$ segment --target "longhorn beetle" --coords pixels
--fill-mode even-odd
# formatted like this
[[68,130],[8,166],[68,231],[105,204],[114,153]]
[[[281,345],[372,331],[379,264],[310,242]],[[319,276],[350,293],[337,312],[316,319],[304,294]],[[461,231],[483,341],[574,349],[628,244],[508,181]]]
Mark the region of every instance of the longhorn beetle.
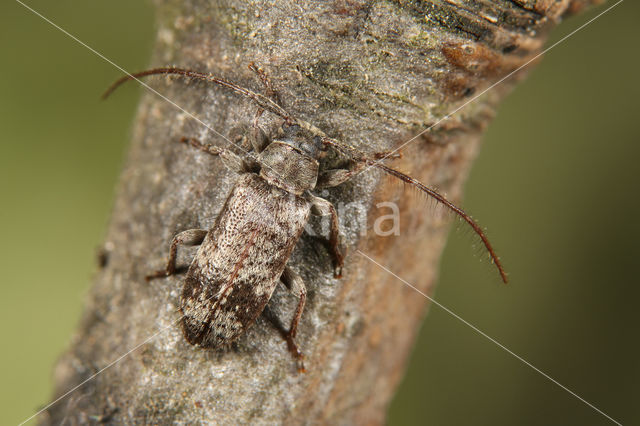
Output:
[[[125,76],[116,81],[104,94],[104,98],[126,81],[152,75],[176,75],[185,78],[210,82],[229,89],[249,99],[258,107],[249,139],[255,153],[240,157],[229,150],[188,138],[182,138],[181,142],[220,158],[227,167],[240,175],[214,225],[210,230],[192,229],[181,232],[172,239],[167,267],[148,276],[146,280],[175,275],[177,248],[181,245],[200,246],[187,272],[181,298],[182,326],[185,338],[189,343],[207,348],[217,348],[227,345],[243,333],[264,310],[279,280],[298,298],[298,304],[288,330],[280,329],[291,353],[298,361],[300,370],[304,369],[302,362],[303,355],[294,341],[306,298],[306,289],[301,277],[287,266],[287,261],[301,234],[310,214],[331,215],[329,245],[334,262],[334,276],[341,277],[343,257],[339,241],[338,219],[336,210],[330,202],[311,194],[312,190],[340,185],[368,166],[377,168],[417,188],[448,208],[469,224],[482,241],[505,283],[507,276],[489,241],[477,223],[467,214],[444,197],[411,177],[381,163],[386,158],[396,156],[390,152],[365,153],[328,136],[310,123],[293,116],[277,103],[278,98],[264,72],[251,63],[248,67],[257,74],[266,88],[267,96],[257,93],[214,75],[181,68],[156,68]],[[260,116],[265,110],[282,118],[282,137],[269,141],[257,124]],[[349,169],[320,170],[318,159],[328,146],[352,162]]]

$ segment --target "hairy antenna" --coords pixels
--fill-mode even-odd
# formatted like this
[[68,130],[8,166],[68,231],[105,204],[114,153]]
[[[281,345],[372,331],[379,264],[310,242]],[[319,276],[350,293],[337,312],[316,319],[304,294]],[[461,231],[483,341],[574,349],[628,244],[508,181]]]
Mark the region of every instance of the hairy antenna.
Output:
[[389,167],[381,163],[382,159],[372,158],[353,147],[341,143],[329,137],[322,137],[323,143],[334,147],[339,151],[357,161],[382,170],[386,173],[414,186],[428,195],[452,211],[469,224],[482,241],[498,271],[504,283],[508,283],[508,277],[499,259],[482,228],[463,210],[452,203],[436,191],[426,186],[417,180],[399,171]]
[[389,167],[376,161],[365,160],[368,165],[381,169],[388,174],[416,187],[452,211],[469,224],[482,241],[490,256],[492,261],[496,266],[504,283],[508,283],[508,277],[498,257],[488,239],[486,235],[478,224],[464,211],[449,201],[442,195],[413,178],[403,173]]
[[[126,75],[114,82],[102,95],[102,99],[106,99],[112,92],[124,83],[130,80],[138,80],[138,78],[153,75],[177,75],[185,78],[210,82],[230,89],[252,101],[259,107],[281,117],[287,125],[297,125],[309,131],[322,139],[324,144],[332,146],[353,160],[382,170],[386,173],[416,187],[452,211],[469,224],[482,241],[498,271],[504,283],[508,283],[508,277],[498,257],[483,230],[466,212],[449,201],[442,195],[413,178],[399,171],[379,163],[387,157],[381,159],[372,157],[354,147],[344,144],[337,140],[329,137],[314,125],[293,116],[272,100],[263,95],[242,87],[228,80],[210,74],[179,68],[168,67],[164,68],[157,68]],[[248,68],[257,73],[259,77],[267,87],[268,91],[273,91],[263,71],[251,63]]]
[[158,68],[147,70],[124,76],[112,84],[102,95],[102,99],[106,99],[116,89],[124,83],[131,80],[138,80],[138,78],[153,75],[177,75],[185,78],[210,82],[229,88],[238,93],[252,100],[256,105],[281,117],[290,125],[298,124],[298,121],[286,111],[269,98],[237,85],[225,79],[209,74],[185,69],[169,67],[171,68]]

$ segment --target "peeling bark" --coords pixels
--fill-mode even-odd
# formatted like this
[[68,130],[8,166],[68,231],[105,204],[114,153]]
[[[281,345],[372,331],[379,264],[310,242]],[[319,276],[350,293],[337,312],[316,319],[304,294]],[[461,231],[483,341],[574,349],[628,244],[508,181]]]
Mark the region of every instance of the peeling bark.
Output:
[[[225,141],[158,96],[146,92],[139,108],[129,159],[123,174],[105,245],[105,255],[73,343],[55,369],[55,399],[125,354],[129,354],[42,413],[42,423],[171,423],[383,423],[388,404],[404,370],[409,351],[428,304],[411,292],[398,291],[394,278],[357,253],[360,249],[428,294],[432,292],[448,223],[422,211],[423,202],[373,170],[323,194],[339,208],[347,254],[343,280],[333,279],[330,255],[314,238],[302,237],[289,264],[304,277],[309,293],[297,340],[306,355],[307,374],[299,374],[279,334],[262,318],[227,350],[210,352],[187,344],[177,323],[181,277],[145,283],[144,275],[163,266],[172,236],[188,228],[210,228],[236,179],[217,159],[185,148],[174,142],[187,135],[224,146]],[[594,2],[586,0],[440,1],[395,0],[379,1],[339,0],[326,2],[157,0],[158,32],[154,65],[172,64],[219,74],[262,93],[261,84],[246,66],[252,61],[267,70],[286,110],[366,152],[396,148],[538,54],[549,31],[565,13],[574,13]],[[404,157],[391,165],[448,194],[452,202],[460,201],[462,184],[496,105],[523,74],[519,73],[407,145]],[[173,78],[157,78],[147,83],[224,135],[252,122],[256,107],[223,89]],[[370,227],[381,211],[375,206],[381,201],[394,201],[401,209],[401,236],[377,237]],[[284,290],[277,290],[269,305],[282,320],[290,318],[297,302]],[[279,123],[278,118],[265,113],[260,125],[272,132]],[[363,235],[358,212],[365,212],[369,228]],[[180,256],[184,264],[192,252],[186,251]]]

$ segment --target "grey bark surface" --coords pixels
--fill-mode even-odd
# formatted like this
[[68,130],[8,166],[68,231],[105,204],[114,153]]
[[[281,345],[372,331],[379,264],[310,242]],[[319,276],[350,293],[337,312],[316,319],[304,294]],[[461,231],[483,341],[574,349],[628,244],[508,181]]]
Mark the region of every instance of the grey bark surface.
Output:
[[[182,276],[146,282],[143,276],[164,266],[172,236],[189,228],[210,228],[238,176],[228,171],[219,159],[175,143],[184,135],[230,148],[226,141],[171,104],[149,92],[143,96],[105,245],[105,265],[98,272],[74,340],[55,368],[55,399],[88,379],[92,378],[40,415],[43,424],[116,423],[246,424],[301,423],[383,424],[386,409],[402,374],[417,331],[428,306],[427,300],[399,288],[393,277],[356,252],[361,250],[428,294],[432,292],[448,223],[424,210],[424,200],[372,169],[347,183],[321,193],[338,207],[346,256],[343,279],[333,279],[330,254],[316,239],[303,235],[288,264],[305,280],[309,295],[296,340],[306,356],[307,373],[299,374],[282,338],[268,321],[260,319],[226,351],[205,350],[187,344],[177,323]],[[562,0],[466,1],[355,0],[317,1],[156,0],[158,31],[153,66],[173,65],[211,72],[264,94],[260,81],[246,66],[253,61],[269,74],[286,110],[337,138],[368,152],[396,148],[538,54],[549,30],[563,17],[595,2]],[[460,202],[461,187],[494,108],[523,73],[519,73],[410,143],[403,151],[404,157],[387,163],[446,193],[453,202]],[[153,78],[146,83],[226,137],[232,129],[251,124],[256,108],[251,103],[219,87],[172,78]],[[389,213],[376,207],[380,201],[396,202],[401,212],[401,236],[377,237],[371,228],[376,216]],[[297,302],[284,288],[278,288],[268,306],[287,324]],[[281,120],[265,112],[260,126],[273,132]],[[179,262],[186,265],[194,251],[182,250]],[[362,232],[361,213],[367,218],[368,232]],[[328,157],[327,164],[340,164],[338,157]]]

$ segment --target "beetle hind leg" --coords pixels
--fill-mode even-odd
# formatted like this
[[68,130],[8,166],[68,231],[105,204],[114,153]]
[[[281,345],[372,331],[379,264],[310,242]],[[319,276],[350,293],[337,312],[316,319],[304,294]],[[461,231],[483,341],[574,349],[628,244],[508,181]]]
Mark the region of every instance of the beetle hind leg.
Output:
[[290,325],[288,333],[291,339],[296,337],[298,325],[303,312],[306,300],[306,288],[302,279],[298,274],[287,266],[284,271],[281,277],[281,280],[290,291],[299,299],[298,304]]
[[284,327],[279,319],[271,309],[267,306],[264,312],[267,318],[276,328],[280,333],[282,337],[286,342],[289,351],[297,362],[298,372],[306,372],[303,361],[304,355],[295,342],[295,338],[297,334],[298,325],[304,309],[306,298],[306,288],[302,279],[298,274],[287,266],[284,271],[281,277],[282,283],[292,292],[294,296],[298,297],[298,304],[288,330]]

